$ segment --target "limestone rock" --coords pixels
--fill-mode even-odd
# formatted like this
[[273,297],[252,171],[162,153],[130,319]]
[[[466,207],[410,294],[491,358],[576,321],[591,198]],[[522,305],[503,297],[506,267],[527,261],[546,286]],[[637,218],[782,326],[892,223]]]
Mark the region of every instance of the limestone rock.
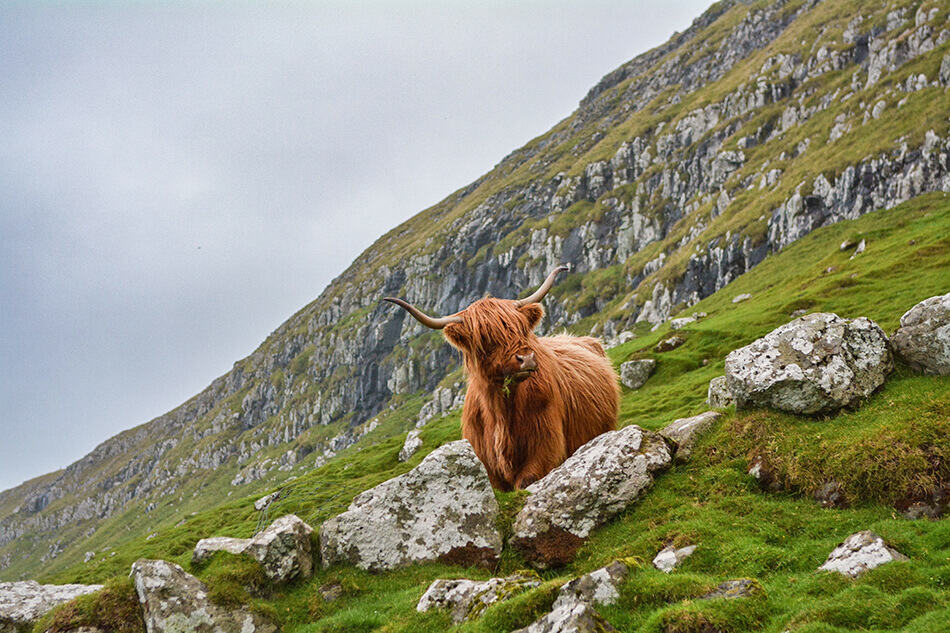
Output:
[[676,419],[660,431],[660,435],[672,442],[676,448],[674,456],[677,461],[684,461],[689,458],[700,435],[707,431],[722,415],[712,410],[701,414],[687,418]]
[[142,608],[147,633],[173,633],[192,632],[225,633],[276,633],[277,627],[261,615],[240,607],[223,607],[210,602],[207,586],[175,564],[167,561],[140,559],[133,564],[131,573]]
[[192,564],[196,565],[211,557],[212,554],[218,551],[224,551],[233,554],[241,554],[251,539],[246,539],[230,537],[210,537],[199,540],[195,547],[192,557]]
[[458,624],[479,617],[487,607],[497,602],[505,600],[522,591],[540,585],[540,580],[537,576],[525,575],[515,575],[501,578],[491,578],[485,581],[475,581],[467,579],[437,579],[429,587],[417,604],[416,611],[425,612],[436,607],[451,611],[453,621]]
[[719,598],[732,599],[751,596],[756,592],[757,588],[755,581],[748,579],[735,579],[726,581],[717,586],[713,591],[702,596],[700,599],[714,599]]
[[894,369],[887,338],[878,326],[867,318],[843,319],[832,313],[814,313],[799,318],[774,330],[751,344],[730,353],[725,362],[727,387],[735,397],[737,407],[763,406],[794,413],[811,414],[833,412],[843,407],[856,405],[883,384],[885,377]]
[[578,602],[585,602],[591,605],[598,604],[612,604],[619,599],[618,587],[626,578],[629,572],[628,566],[620,561],[616,561],[604,567],[570,581],[562,587],[553,605],[553,610]]
[[620,365],[620,372],[621,382],[630,389],[638,389],[644,384],[655,369],[656,363],[655,359],[644,359],[640,360],[633,360],[625,362]]
[[931,297],[917,304],[901,317],[900,326],[891,339],[895,352],[916,370],[924,373],[940,375],[950,375],[950,293],[944,295]]
[[275,491],[256,500],[254,504],[254,508],[258,511],[262,511],[279,498],[280,494],[280,491]]
[[561,465],[527,488],[530,495],[516,518],[513,530],[512,544],[522,551],[528,561],[541,568],[568,563],[592,530],[631,505],[652,485],[654,473],[669,466],[671,458],[667,443],[657,434],[632,425],[621,430],[604,433],[585,444]]
[[736,304],[737,303],[743,302],[751,298],[753,296],[749,293],[743,293],[736,296],[732,299],[732,303]]
[[422,445],[422,441],[420,437],[421,430],[417,429],[410,430],[398,455],[398,461],[404,462],[411,458]]
[[563,603],[527,627],[515,631],[512,633],[609,633],[617,630],[605,620],[586,602],[578,601]]
[[852,578],[856,577],[871,569],[892,561],[900,561],[909,560],[906,556],[886,545],[881,537],[870,531],[862,531],[848,537],[843,543],[833,550],[826,561],[819,569],[837,572]]
[[719,376],[714,378],[710,381],[707,393],[707,403],[710,407],[719,409],[733,405],[735,402],[733,397],[727,386],[725,376]]
[[678,330],[707,316],[705,312],[696,312],[689,316],[677,318],[670,321],[670,327],[674,330]]
[[660,353],[673,350],[685,343],[685,339],[679,336],[671,336],[659,342],[655,347],[655,351]]
[[668,573],[672,572],[678,565],[695,551],[696,546],[692,545],[677,549],[671,545],[659,552],[652,561],[653,565],[659,570]]
[[69,584],[65,585],[42,585],[33,580],[16,582],[0,582],[0,632],[6,633],[15,631],[20,628],[29,628],[40,618],[55,607],[82,595],[93,593],[102,589],[102,585]]
[[441,560],[463,564],[488,564],[496,560],[501,550],[502,540],[495,524],[499,509],[485,469],[466,440],[461,440],[444,445],[430,454],[414,469],[357,496],[347,511],[325,522],[320,531],[320,545],[324,566],[345,563],[371,570],[390,569],[415,562]]

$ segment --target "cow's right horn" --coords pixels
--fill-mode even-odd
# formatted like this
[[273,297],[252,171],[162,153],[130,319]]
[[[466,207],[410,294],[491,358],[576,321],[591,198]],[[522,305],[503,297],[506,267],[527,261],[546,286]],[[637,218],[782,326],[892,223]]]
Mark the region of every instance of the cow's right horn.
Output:
[[442,329],[452,323],[462,323],[462,318],[458,316],[451,316],[435,318],[425,314],[407,302],[401,299],[390,297],[386,297],[382,300],[393,303],[400,306],[408,312],[418,321],[429,328],[436,329]]
[[519,307],[532,303],[540,302],[554,284],[555,279],[560,272],[570,271],[570,264],[557,266],[548,276],[539,288],[533,294],[528,297],[515,302],[518,308]]

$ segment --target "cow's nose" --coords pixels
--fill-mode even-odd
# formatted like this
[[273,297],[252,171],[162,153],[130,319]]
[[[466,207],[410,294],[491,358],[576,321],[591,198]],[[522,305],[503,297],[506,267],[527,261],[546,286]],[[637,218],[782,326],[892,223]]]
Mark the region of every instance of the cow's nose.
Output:
[[525,370],[533,370],[537,369],[536,361],[535,360],[535,356],[533,352],[528,353],[523,355],[516,355],[515,357],[520,366],[520,369]]

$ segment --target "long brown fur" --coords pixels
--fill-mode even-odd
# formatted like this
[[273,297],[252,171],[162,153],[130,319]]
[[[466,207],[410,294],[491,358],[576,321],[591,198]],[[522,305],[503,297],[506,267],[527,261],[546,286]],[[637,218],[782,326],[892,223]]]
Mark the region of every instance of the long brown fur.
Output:
[[[619,406],[619,389],[617,377],[599,342],[595,338],[564,335],[538,338],[533,332],[545,312],[539,303],[519,307],[512,301],[488,297],[475,302],[458,314],[463,322],[448,324],[443,331],[446,339],[463,354],[469,384],[462,416],[462,434],[471,444],[486,468],[493,486],[502,490],[521,489],[544,476],[590,439],[604,432],[615,429]],[[513,366],[515,354],[534,353],[538,370],[520,382],[505,381],[517,367]]]

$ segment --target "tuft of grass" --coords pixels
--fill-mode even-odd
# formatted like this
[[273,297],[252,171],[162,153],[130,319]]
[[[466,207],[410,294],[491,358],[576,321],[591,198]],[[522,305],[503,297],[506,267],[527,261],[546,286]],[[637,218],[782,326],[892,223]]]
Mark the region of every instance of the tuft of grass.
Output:
[[116,633],[144,633],[146,629],[141,608],[133,582],[129,577],[111,579],[101,591],[79,597],[54,609],[38,621],[33,628],[33,633],[63,633],[85,627]]

